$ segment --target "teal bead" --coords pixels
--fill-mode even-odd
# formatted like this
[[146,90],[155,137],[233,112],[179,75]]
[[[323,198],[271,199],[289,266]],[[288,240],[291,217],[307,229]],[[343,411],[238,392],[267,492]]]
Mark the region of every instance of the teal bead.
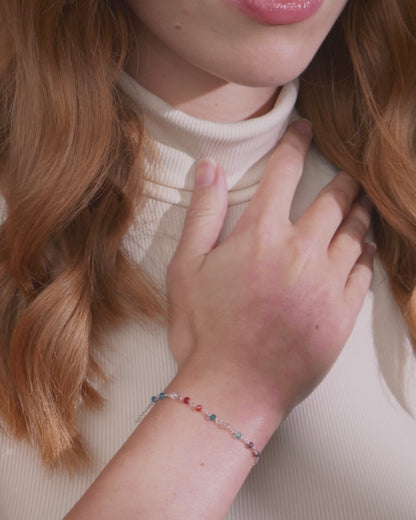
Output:
[[157,402],[158,398],[157,396],[152,396],[151,400],[154,404],[155,403]]
[[166,396],[165,393],[161,393],[160,392],[159,397],[161,400],[165,399]]
[[215,421],[216,417],[216,416],[215,414],[211,414],[209,417],[209,420],[214,421]]
[[240,432],[236,432],[235,434],[235,438],[237,439],[241,439],[242,435]]

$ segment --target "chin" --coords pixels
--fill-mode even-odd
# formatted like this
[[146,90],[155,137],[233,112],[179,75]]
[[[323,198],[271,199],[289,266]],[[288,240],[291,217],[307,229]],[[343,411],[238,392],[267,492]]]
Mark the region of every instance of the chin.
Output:
[[276,63],[269,64],[265,67],[258,63],[246,63],[240,67],[234,66],[223,73],[217,71],[216,75],[225,81],[235,83],[249,87],[261,87],[280,86],[290,82],[298,78],[309,64],[310,61],[300,64],[296,62],[287,63],[283,64],[277,61]]

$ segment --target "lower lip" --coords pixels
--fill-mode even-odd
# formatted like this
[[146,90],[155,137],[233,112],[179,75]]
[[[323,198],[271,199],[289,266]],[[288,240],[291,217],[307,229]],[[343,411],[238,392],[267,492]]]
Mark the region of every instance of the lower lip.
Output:
[[324,0],[223,0],[228,4],[239,10],[246,15],[254,20],[264,24],[273,25],[283,25],[297,23],[305,20],[311,17],[319,8]]

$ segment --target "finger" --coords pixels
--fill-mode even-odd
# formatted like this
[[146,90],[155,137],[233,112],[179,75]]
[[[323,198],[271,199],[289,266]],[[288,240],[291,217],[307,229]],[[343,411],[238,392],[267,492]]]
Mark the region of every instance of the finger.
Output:
[[371,203],[367,196],[363,195],[358,200],[353,206],[351,210],[339,228],[330,244],[328,251],[328,255],[329,259],[347,273],[349,273],[363,251],[363,242],[368,231],[371,219]]
[[204,159],[197,164],[195,179],[195,186],[186,217],[182,234],[175,255],[176,259],[180,258],[188,268],[198,269],[205,257],[215,245],[222,227],[227,208],[227,189],[224,171],[209,159]]
[[328,246],[341,223],[348,213],[354,200],[359,192],[360,187],[357,181],[344,172],[340,172],[328,185],[323,188],[315,200],[298,221],[297,220],[296,226],[312,233],[319,229],[319,240]]
[[344,295],[344,300],[352,314],[355,319],[363,304],[364,300],[369,288],[372,277],[374,256],[377,248],[372,244],[365,243],[363,247],[363,251],[358,260],[351,271],[345,286]]
[[310,123],[305,120],[295,121],[290,125],[269,160],[265,171],[254,195],[238,224],[242,226],[249,224],[257,225],[261,220],[269,230],[275,228],[278,221],[284,220],[289,221],[289,214],[294,194],[303,170],[305,158],[312,138],[312,129]]

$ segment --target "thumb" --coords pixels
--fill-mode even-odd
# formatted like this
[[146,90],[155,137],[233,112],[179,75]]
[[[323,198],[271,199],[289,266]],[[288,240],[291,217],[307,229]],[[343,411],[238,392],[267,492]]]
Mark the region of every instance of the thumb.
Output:
[[196,168],[195,185],[190,205],[186,217],[182,234],[176,255],[188,264],[192,263],[195,268],[199,268],[205,257],[215,246],[224,221],[227,208],[227,190],[224,171],[211,159],[204,159],[199,161]]

